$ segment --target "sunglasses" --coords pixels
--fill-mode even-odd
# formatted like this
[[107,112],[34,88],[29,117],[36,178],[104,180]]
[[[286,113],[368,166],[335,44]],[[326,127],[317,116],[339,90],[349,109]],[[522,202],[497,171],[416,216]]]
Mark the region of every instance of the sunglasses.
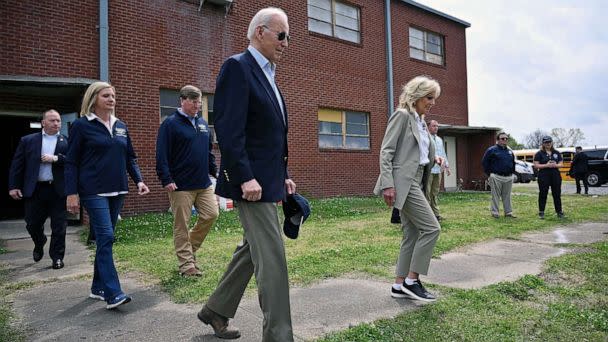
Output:
[[262,25],[262,27],[276,34],[279,41],[282,41],[286,39],[289,44],[290,41],[290,37],[285,31],[279,32],[274,31],[265,25]]
[[501,137],[497,140],[508,140],[508,137]]

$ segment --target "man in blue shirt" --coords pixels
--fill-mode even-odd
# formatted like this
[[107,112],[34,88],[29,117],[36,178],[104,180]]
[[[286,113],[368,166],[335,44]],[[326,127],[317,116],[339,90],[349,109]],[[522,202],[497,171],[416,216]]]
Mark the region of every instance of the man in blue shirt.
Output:
[[24,199],[26,227],[34,243],[33,260],[37,263],[43,256],[43,248],[48,238],[44,235],[44,224],[49,215],[51,219],[51,243],[49,249],[53,269],[60,269],[64,267],[65,239],[67,222],[66,199],[64,187],[64,162],[68,144],[67,138],[59,133],[61,126],[61,118],[58,112],[52,109],[43,113],[42,124],[43,130],[39,133],[35,133],[22,137],[13,158],[9,175],[9,195],[16,200]]
[[[217,173],[208,124],[203,118],[197,115],[201,104],[202,94],[199,89],[188,84],[180,90],[180,100],[181,106],[170,116],[166,118],[159,128],[156,147],[156,170],[162,185],[168,193],[171,207],[174,217],[173,233],[175,250],[179,264],[179,271],[182,276],[203,276],[197,264],[195,255],[219,214],[218,207],[211,180],[209,176],[215,177]],[[198,214],[198,221],[189,232],[188,227],[193,204]]]
[[516,218],[512,211],[511,200],[511,192],[513,180],[513,174],[515,170],[515,157],[513,151],[507,146],[508,136],[505,132],[498,132],[496,139],[496,144],[487,149],[483,157],[482,162],[484,173],[489,176],[489,182],[491,189],[492,199],[490,208],[492,217],[499,218],[499,201],[502,199],[505,216],[511,218]]
[[442,165],[435,164],[432,169],[427,181],[425,194],[434,213],[439,222],[443,218],[439,215],[439,211],[437,201],[443,172],[446,170],[448,177],[451,173],[449,168],[449,164],[443,141],[437,134],[439,127],[437,120],[431,120],[429,124],[429,131],[431,135],[431,140],[435,146],[435,152],[436,156],[439,156],[445,160]]

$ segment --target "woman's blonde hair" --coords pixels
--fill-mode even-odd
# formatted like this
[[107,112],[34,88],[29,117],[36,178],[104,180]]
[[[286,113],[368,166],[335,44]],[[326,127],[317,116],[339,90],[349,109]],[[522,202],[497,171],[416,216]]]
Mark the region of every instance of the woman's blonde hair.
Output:
[[[84,116],[92,112],[96,102],[97,97],[100,91],[107,88],[115,89],[112,85],[106,82],[99,81],[91,84],[87,89],[83,97],[81,107],[80,116]],[[114,115],[114,111],[110,114]]]
[[417,100],[426,96],[432,93],[436,99],[439,97],[441,90],[439,83],[434,79],[424,76],[417,76],[404,85],[402,92],[399,97],[399,101],[398,108],[406,110],[411,113],[415,111],[414,105]]

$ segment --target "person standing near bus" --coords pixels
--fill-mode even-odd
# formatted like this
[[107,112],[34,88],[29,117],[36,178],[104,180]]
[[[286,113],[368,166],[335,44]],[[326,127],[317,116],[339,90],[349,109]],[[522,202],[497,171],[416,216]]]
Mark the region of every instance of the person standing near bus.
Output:
[[586,176],[587,171],[588,173],[588,157],[582,150],[582,146],[577,146],[575,150],[576,153],[571,163],[571,167],[569,173],[571,177],[575,178],[576,186],[576,193],[579,194],[581,193],[581,188],[580,181],[582,180],[584,186],[585,194],[588,194],[589,185]]
[[513,174],[515,170],[515,157],[513,151],[507,146],[508,138],[508,134],[504,132],[499,132],[496,137],[496,144],[488,148],[483,156],[482,163],[485,174],[489,176],[489,182],[491,190],[492,199],[490,208],[491,214],[494,218],[499,218],[499,201],[502,199],[505,217],[512,218],[516,217],[513,213],[511,202],[511,193],[513,181]]
[[539,218],[544,220],[544,213],[549,187],[551,189],[554,205],[558,218],[562,219],[564,216],[561,203],[561,183],[562,181],[559,168],[563,166],[563,159],[560,152],[553,148],[552,138],[549,136],[543,136],[541,148],[535,155],[534,160],[534,167],[539,170],[538,175],[539,196],[538,200],[539,210]]

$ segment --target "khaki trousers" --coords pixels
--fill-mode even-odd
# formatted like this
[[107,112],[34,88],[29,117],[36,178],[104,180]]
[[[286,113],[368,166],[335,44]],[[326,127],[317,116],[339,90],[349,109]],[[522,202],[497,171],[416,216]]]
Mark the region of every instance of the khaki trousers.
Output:
[[[201,189],[185,191],[177,191],[169,192],[169,199],[174,218],[173,233],[175,251],[178,259],[180,273],[196,266],[195,258],[195,254],[201,245],[219,214],[219,210],[214,192],[213,185],[205,189]],[[196,223],[192,230],[188,230],[193,204],[198,214],[198,218]]]
[[440,226],[420,186],[424,169],[421,165],[418,169],[415,179],[412,184],[403,207],[400,211],[402,222],[403,236],[402,240],[396,268],[396,276],[401,277],[406,277],[409,271],[424,275],[427,275],[434,247],[439,236],[440,232]]
[[438,195],[440,190],[440,186],[442,177],[442,173],[435,174],[431,173],[427,181],[426,191],[425,195],[435,216],[439,216],[438,201]]
[[512,213],[511,195],[513,180],[512,176],[503,176],[492,173],[490,175],[489,182],[491,190],[491,195],[492,197],[490,209],[492,215],[499,215],[499,201],[502,200],[505,215]]
[[258,291],[259,302],[263,313],[263,342],[293,342],[293,336],[290,307],[288,273],[281,227],[278,217],[276,203],[238,201],[236,205],[241,223],[244,229],[243,241],[237,246],[232,259],[218,286],[206,304],[209,309],[224,316],[232,318],[235,314],[244,292],[253,274],[255,274]]

